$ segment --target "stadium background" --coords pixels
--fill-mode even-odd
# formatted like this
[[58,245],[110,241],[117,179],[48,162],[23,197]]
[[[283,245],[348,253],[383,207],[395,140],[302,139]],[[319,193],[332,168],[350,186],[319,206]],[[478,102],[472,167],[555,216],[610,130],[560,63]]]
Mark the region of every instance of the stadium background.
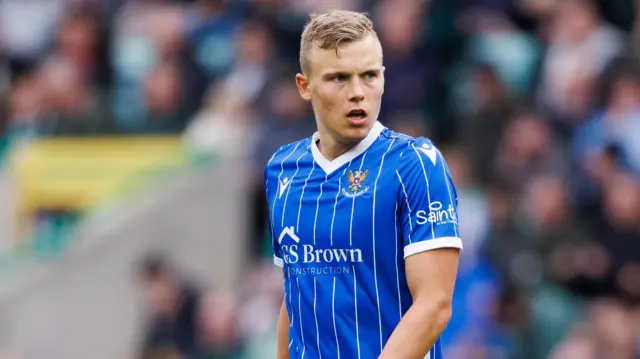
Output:
[[[232,0],[0,0],[0,122],[2,165],[0,181],[0,359],[274,358],[276,316],[282,297],[280,273],[271,265],[262,192],[262,166],[279,145],[310,135],[315,128],[310,108],[299,100],[294,84],[300,33],[308,14],[330,8],[367,10],[374,19],[385,50],[386,84],[381,120],[386,126],[415,136],[428,135],[443,149],[459,192],[461,230],[465,245],[454,301],[455,312],[445,336],[447,359],[627,359],[640,357],[640,108],[640,4],[634,0]],[[157,269],[164,257],[184,285],[176,322],[154,320],[159,293],[147,287],[138,269]]]

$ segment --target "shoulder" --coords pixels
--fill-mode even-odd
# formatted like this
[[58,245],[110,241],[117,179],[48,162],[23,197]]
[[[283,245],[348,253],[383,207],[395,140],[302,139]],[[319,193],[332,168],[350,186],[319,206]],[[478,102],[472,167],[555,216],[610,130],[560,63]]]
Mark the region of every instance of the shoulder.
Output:
[[389,130],[383,132],[382,137],[389,143],[390,153],[399,164],[399,169],[405,169],[423,167],[427,169],[435,166],[444,159],[439,149],[431,139],[424,137],[413,137],[400,133]]
[[[304,139],[280,146],[272,155],[265,167],[265,177],[273,175],[274,171],[278,172],[289,162],[295,162],[303,152],[307,151],[311,142],[311,137],[309,137]],[[275,173],[276,177],[279,173]]]

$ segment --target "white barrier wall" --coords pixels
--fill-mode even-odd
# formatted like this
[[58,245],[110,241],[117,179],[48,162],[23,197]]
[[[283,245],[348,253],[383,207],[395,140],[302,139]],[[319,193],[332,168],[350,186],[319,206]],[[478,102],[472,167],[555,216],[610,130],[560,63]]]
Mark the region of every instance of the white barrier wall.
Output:
[[14,211],[17,201],[14,191],[14,180],[8,171],[4,171],[0,167],[0,252],[8,250],[12,247],[14,234],[14,222],[15,220]]
[[141,199],[117,209],[116,213],[86,225],[79,237],[78,245],[63,259],[54,264],[30,268],[19,275],[0,282],[0,347],[18,348],[26,354],[25,359],[129,359],[141,325],[140,288],[135,284],[134,269],[140,256],[152,249],[161,249],[172,254],[178,264],[189,273],[196,274],[200,282],[225,286],[236,283],[243,264],[243,249],[246,226],[245,170],[240,163],[221,159],[214,167],[187,174],[159,189],[144,195]]

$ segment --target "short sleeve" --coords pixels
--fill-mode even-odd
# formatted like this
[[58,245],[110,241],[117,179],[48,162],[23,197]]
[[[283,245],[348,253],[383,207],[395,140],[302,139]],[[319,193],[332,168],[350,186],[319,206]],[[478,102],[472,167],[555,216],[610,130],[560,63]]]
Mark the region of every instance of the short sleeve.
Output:
[[273,201],[275,201],[275,194],[277,190],[277,179],[274,178],[272,179],[269,178],[269,165],[266,165],[264,172],[264,183],[265,193],[267,201],[269,208],[269,231],[271,239],[273,253],[274,264],[279,267],[284,268],[284,263],[282,257],[281,249],[278,242],[274,229],[273,214]]
[[457,195],[446,161],[438,149],[428,141],[411,144],[401,155],[399,168],[396,173],[400,186],[398,201],[398,210],[399,221],[402,225],[402,233],[405,258],[416,253],[441,248],[463,248],[459,229],[457,209],[458,202]]

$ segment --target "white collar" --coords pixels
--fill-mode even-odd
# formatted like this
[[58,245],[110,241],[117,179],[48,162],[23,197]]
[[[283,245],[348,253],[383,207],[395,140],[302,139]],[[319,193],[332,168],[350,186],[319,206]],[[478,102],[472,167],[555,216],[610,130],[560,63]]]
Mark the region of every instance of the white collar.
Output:
[[327,160],[320,151],[317,145],[319,138],[319,133],[315,132],[312,137],[312,141],[311,145],[312,155],[316,163],[325,171],[326,175],[329,175],[339,168],[367,150],[376,140],[385,128],[380,122],[376,121],[367,136],[362,140],[353,148],[332,161]]

